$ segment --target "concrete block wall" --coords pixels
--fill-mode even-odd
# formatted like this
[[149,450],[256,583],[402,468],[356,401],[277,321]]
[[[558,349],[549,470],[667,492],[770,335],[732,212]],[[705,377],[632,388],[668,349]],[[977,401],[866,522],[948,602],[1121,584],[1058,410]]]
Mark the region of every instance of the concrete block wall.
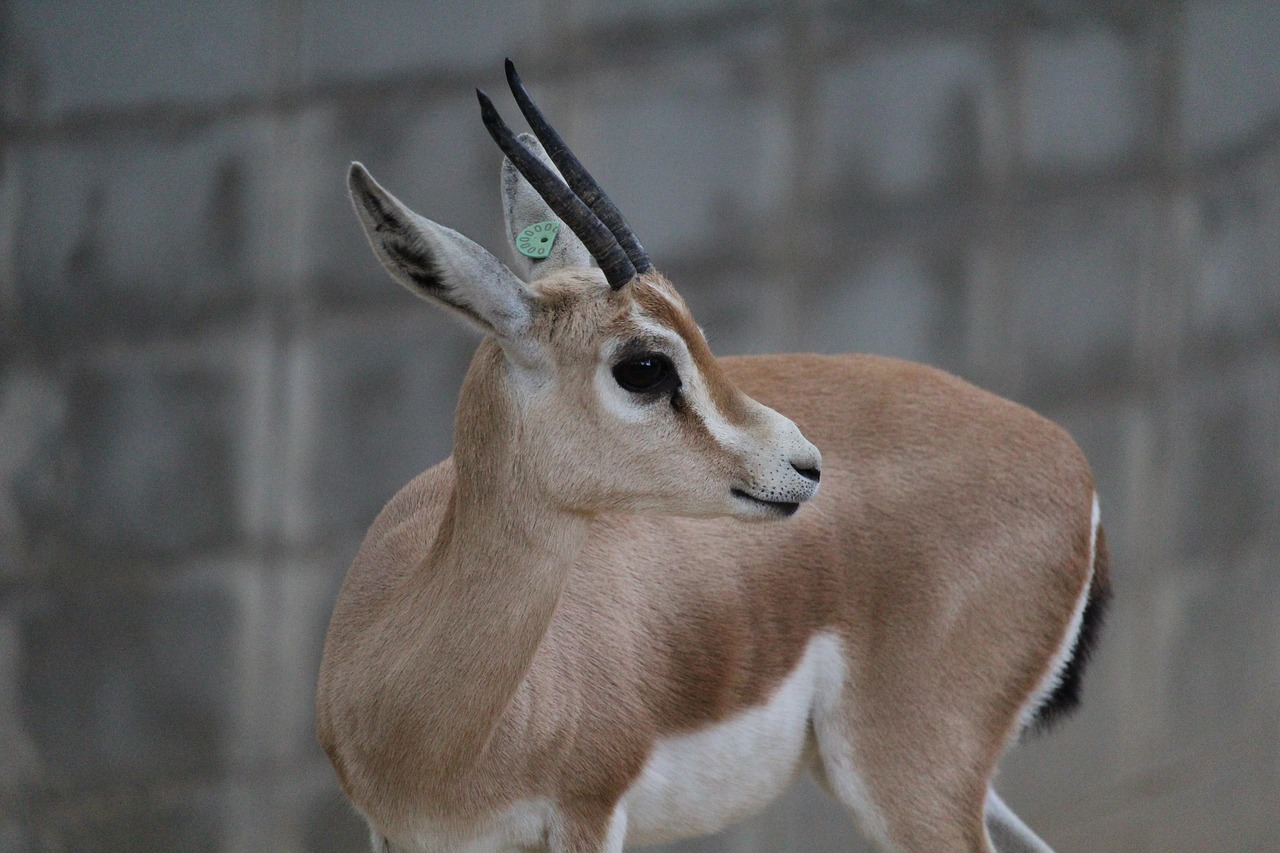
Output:
[[[399,485],[449,452],[455,394],[476,338],[391,284],[369,254],[343,194],[345,164],[359,158],[413,207],[502,253],[496,153],[479,123],[471,88],[501,92],[501,58],[508,55],[688,298],[717,352],[865,350],[929,361],[1037,408],[1071,429],[1096,466],[1120,592],[1080,716],[1011,753],[999,782],[1009,801],[1061,851],[1280,850],[1275,794],[1280,788],[1280,65],[1280,7],[1265,0],[1152,3],[659,2],[382,3],[375,12],[343,3],[241,0],[219,4],[8,2],[0,7],[0,850],[316,851],[363,850],[365,832],[343,802],[312,736],[311,692],[329,607],[366,525]],[[763,816],[672,853],[865,850],[847,820],[806,782]]]

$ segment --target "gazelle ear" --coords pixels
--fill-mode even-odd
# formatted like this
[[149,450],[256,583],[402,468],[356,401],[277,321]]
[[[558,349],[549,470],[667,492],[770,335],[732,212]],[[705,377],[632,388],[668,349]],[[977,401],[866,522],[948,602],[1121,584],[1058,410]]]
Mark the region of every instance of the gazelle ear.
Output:
[[348,183],[354,207],[376,256],[394,280],[416,294],[454,309],[483,330],[505,339],[518,338],[530,325],[532,295],[521,280],[489,252],[457,232],[419,216],[380,186],[360,163],[351,164]]
[[[526,280],[532,281],[563,268],[593,266],[593,260],[589,252],[579,239],[552,211],[540,195],[519,172],[509,159],[504,158],[501,174],[503,208],[507,234],[518,265]],[[520,239],[526,230],[548,221],[558,227],[548,254],[540,258],[530,256],[521,251]],[[534,136],[526,133],[517,138],[558,176],[558,171]],[[540,234],[545,234],[547,229],[541,229]]]

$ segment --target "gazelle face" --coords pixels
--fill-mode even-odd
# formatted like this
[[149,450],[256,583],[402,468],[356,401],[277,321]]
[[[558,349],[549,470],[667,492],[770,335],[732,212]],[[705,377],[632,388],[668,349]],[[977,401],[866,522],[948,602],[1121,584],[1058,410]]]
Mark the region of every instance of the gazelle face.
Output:
[[494,375],[490,349],[469,376],[477,411],[459,410],[459,426],[483,428],[483,419],[502,418],[516,472],[540,492],[538,498],[583,513],[638,512],[761,519],[787,517],[817,492],[820,454],[788,419],[738,392],[718,365],[680,296],[658,272],[614,206],[542,116],[508,61],[507,73],[512,92],[546,150],[531,136],[516,137],[480,92],[483,122],[507,156],[502,179],[504,214],[513,249],[529,227],[559,232],[557,242],[534,260],[516,255],[528,283],[467,238],[415,214],[377,184],[359,164],[353,164],[348,181],[355,208],[375,252],[393,278],[418,295],[452,309],[493,337],[502,349],[501,377]]
[[617,291],[609,290],[596,271],[558,273],[539,282],[528,336],[511,348],[508,364],[525,437],[520,456],[541,481],[543,491],[569,509],[586,512],[630,512],[765,519],[789,516],[817,492],[821,455],[790,420],[744,395],[725,377],[679,295],[663,277],[651,272]]

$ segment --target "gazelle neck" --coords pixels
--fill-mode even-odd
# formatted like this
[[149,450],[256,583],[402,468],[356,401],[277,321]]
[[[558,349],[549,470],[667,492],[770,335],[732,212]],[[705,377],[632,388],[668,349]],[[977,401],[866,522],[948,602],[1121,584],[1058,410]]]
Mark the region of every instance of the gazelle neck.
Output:
[[[546,492],[547,485],[529,471],[520,442],[525,429],[512,402],[504,356],[496,343],[486,338],[476,356],[460,396],[454,442],[455,486],[437,538],[423,568],[427,576],[443,573],[463,578],[498,578],[503,589],[531,583],[558,591],[586,538],[591,517],[564,509],[555,496]],[[514,593],[508,597],[517,604],[521,599]]]
[[493,731],[522,682],[553,615],[566,580],[588,533],[591,518],[560,509],[523,474],[515,432],[520,429],[503,386],[505,368],[499,347],[487,340],[478,352],[463,389],[455,438],[455,484],[433,545],[412,580],[403,621],[415,638],[395,641],[424,690],[396,711],[421,717],[421,725],[410,728],[430,735],[416,759],[443,769],[440,774],[414,774],[419,778],[456,779],[483,758]]

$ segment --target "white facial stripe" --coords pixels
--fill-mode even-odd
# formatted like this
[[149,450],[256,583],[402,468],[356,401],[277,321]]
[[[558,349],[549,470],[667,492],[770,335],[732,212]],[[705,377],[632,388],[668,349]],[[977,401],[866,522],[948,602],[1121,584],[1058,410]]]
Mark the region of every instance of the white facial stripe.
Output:
[[659,418],[671,418],[666,407],[655,408],[652,398],[643,399],[620,388],[612,374],[613,365],[622,354],[634,352],[637,337],[650,340],[652,348],[670,358],[681,379],[680,401],[697,419],[706,437],[736,462],[734,480],[728,484],[731,492],[741,492],[737,500],[773,503],[797,503],[810,499],[816,490],[816,478],[801,471],[820,468],[820,455],[788,418],[749,399],[742,402],[748,413],[743,423],[736,423],[717,405],[715,394],[692,356],[689,343],[678,332],[647,314],[635,303],[630,309],[631,334],[607,342],[596,376],[596,388],[603,409],[626,424],[657,423]]
[[[805,499],[800,494],[812,494],[810,483],[796,481],[790,455],[800,449],[794,444],[781,448],[774,444],[783,436],[794,435],[813,457],[813,462],[807,467],[818,467],[818,452],[802,438],[791,421],[772,409],[752,403],[756,416],[752,430],[732,423],[715,403],[705,378],[694,362],[685,341],[670,329],[655,322],[637,308],[632,311],[633,321],[646,332],[673,345],[672,354],[684,386],[683,394],[716,444],[735,456],[753,461],[747,475],[756,482],[752,486],[764,487],[773,494],[768,499],[779,500]],[[754,494],[757,488],[748,488]]]
[[677,310],[682,312],[686,310],[682,302],[671,288],[664,282],[650,280],[644,283],[649,289]]
[[691,396],[707,430],[717,444],[739,458],[745,465],[744,473],[747,480],[736,485],[752,496],[766,500],[787,502],[807,500],[815,491],[816,483],[797,473],[797,468],[820,468],[820,454],[799,432],[794,423],[780,413],[753,401],[746,402],[755,415],[750,427],[738,426],[729,421],[715,405],[700,373],[695,375]]
[[633,308],[631,318],[641,332],[663,341],[667,344],[672,354],[682,356],[684,361],[691,365],[692,361],[687,346],[682,338],[671,329],[656,322],[640,311],[639,306]]
[[606,412],[625,423],[640,424],[651,416],[650,408],[618,385],[612,374],[612,358],[606,358],[601,360],[597,368],[595,379],[596,394]]
[[[714,441],[721,446],[732,451],[740,450],[745,444],[743,435],[727,421],[715,406],[702,376],[695,363],[683,338],[673,330],[653,320],[636,305],[631,309],[631,320],[638,334],[655,340],[655,348],[671,358],[681,378],[683,396],[700,418]],[[639,423],[652,416],[652,407],[619,387],[612,375],[612,367],[621,348],[629,343],[631,339],[616,338],[606,344],[595,378],[597,393],[607,411],[624,422]]]
[[[637,309],[633,314],[636,324],[645,331],[672,342],[678,354],[677,364],[684,386],[684,393],[710,435],[719,446],[736,453],[744,451],[753,443],[750,435],[730,422],[715,404],[705,379],[693,360],[686,343],[680,336],[669,329],[656,323]],[[768,409],[767,414],[782,420],[781,416]]]
[[[653,410],[649,403],[622,389],[613,377],[612,369],[620,351],[632,339],[616,338],[606,343],[595,376],[595,384],[597,395],[606,411],[626,423],[639,424],[653,416]],[[692,368],[692,361],[685,345],[678,335],[669,329],[653,322],[633,309],[632,318],[642,333],[661,343],[654,347],[671,357],[682,379],[688,375]]]
[[691,381],[686,384],[690,389],[689,396],[692,400],[695,411],[699,414],[705,427],[717,444],[727,449],[734,450],[740,449],[744,443],[744,436],[742,430],[736,428],[726,419],[714,403],[701,372],[694,368],[691,372]]
[[[698,369],[683,338],[672,330],[655,322],[636,306],[632,313],[632,319],[641,330],[669,343],[672,355],[684,386],[684,394],[716,443],[727,449],[733,450],[740,449],[743,443],[741,431],[730,424],[715,405],[701,373]],[[674,305],[678,304],[662,289],[653,286],[655,290]]]

